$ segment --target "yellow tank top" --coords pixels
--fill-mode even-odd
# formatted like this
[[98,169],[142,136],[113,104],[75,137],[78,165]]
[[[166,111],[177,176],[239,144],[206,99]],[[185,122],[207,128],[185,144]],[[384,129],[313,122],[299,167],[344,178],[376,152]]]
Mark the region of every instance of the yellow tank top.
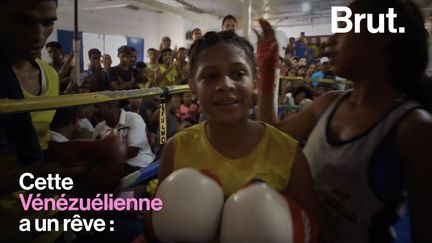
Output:
[[[160,87],[171,86],[171,85],[175,85],[178,78],[180,78],[177,76],[179,76],[176,68],[173,68],[166,76],[164,80],[160,82]],[[159,65],[159,71],[160,73],[164,73],[167,69],[164,65]]]
[[[48,144],[50,137],[48,130],[51,122],[55,114],[55,110],[48,110],[50,111],[31,112],[31,117],[34,128],[38,136],[39,142],[42,150],[46,150],[48,148]],[[59,80],[57,72],[49,65],[45,62],[39,59],[36,60],[36,61],[41,69],[42,81],[42,93],[39,95],[40,97],[57,96],[59,95]],[[35,97],[23,89],[24,98]]]
[[266,182],[268,185],[281,192],[287,187],[290,177],[292,167],[298,146],[298,142],[292,138],[273,127],[265,123],[265,132],[260,142],[255,148],[242,158],[234,160],[226,158],[215,149],[209,142],[206,135],[205,128],[206,121],[193,126],[178,133],[173,137],[174,157],[173,165],[175,170],[182,168],[189,167],[197,169],[205,169],[210,171],[218,177],[222,184],[223,191],[226,197],[242,188],[254,179],[260,179]]

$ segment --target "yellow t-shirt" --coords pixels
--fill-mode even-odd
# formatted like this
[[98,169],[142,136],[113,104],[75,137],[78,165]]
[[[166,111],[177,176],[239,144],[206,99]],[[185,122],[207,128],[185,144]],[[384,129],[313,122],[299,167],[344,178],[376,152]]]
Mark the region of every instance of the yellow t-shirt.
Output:
[[151,87],[151,85],[155,84],[155,71],[159,66],[159,64],[157,63],[153,64],[149,63],[147,63],[147,77],[149,81],[146,84],[147,88]]
[[[162,80],[159,86],[162,87],[174,85],[176,84],[176,81],[178,81],[179,76],[177,71],[176,68],[173,68],[166,76],[164,80]],[[159,72],[160,74],[164,73],[167,69],[164,65],[159,65]]]
[[[179,67],[179,71],[182,72],[178,75],[180,75],[182,79],[185,78],[187,79],[189,74],[190,69],[190,65],[191,64],[188,63],[184,64],[180,69]],[[176,62],[176,65],[180,66],[180,63],[178,62]]]
[[272,126],[265,124],[265,132],[260,142],[252,151],[242,158],[234,160],[226,158],[215,149],[209,142],[206,135],[205,128],[206,122],[203,122],[177,133],[173,138],[173,164],[175,170],[187,167],[209,170],[218,177],[221,182],[225,197],[237,191],[249,183],[252,179],[260,179],[266,182],[268,185],[281,192],[287,187],[291,173],[292,165],[295,159],[296,151],[298,147],[298,142]]
[[[20,191],[13,193],[0,197],[0,213],[1,217],[0,222],[0,234],[4,242],[19,242],[23,241],[35,242],[52,242],[62,234],[62,231],[56,232],[41,233],[37,234],[31,233],[25,233],[19,232],[18,226],[19,224],[19,220],[25,218],[30,219],[33,227],[35,218],[46,218],[53,214],[52,212],[47,212],[43,211],[39,212],[28,211],[24,211],[19,200],[19,192],[28,195],[28,192]],[[38,58],[36,61],[40,68],[41,72],[41,88],[42,92],[40,96],[44,97],[51,96],[59,96],[59,81],[57,72],[53,68],[43,61]],[[31,119],[39,140],[42,151],[48,149],[49,133],[49,127],[55,113],[55,109],[50,111],[31,112]],[[8,156],[6,157],[0,156],[1,163],[0,168],[10,168],[16,166],[16,158]],[[33,96],[23,89],[24,98],[32,97]],[[32,240],[28,241],[30,237]]]

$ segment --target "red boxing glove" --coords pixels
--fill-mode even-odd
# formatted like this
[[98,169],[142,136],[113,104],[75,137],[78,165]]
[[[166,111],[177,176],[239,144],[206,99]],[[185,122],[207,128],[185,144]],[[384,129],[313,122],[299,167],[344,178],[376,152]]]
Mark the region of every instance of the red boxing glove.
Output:
[[72,166],[76,163],[87,163],[92,168],[86,173],[73,176],[74,180],[74,192],[81,195],[86,195],[105,192],[112,192],[118,186],[121,179],[126,158],[126,152],[124,146],[116,136],[107,136],[98,141],[81,140],[77,140],[61,143],[50,143],[49,153],[53,160],[56,161],[65,167]]
[[257,44],[257,48],[256,61],[258,66],[259,76],[258,74],[259,89],[264,92],[273,92],[275,84],[276,75],[275,74],[276,66],[279,58],[278,49],[278,43],[276,39],[272,38],[272,39],[263,40],[259,40]]

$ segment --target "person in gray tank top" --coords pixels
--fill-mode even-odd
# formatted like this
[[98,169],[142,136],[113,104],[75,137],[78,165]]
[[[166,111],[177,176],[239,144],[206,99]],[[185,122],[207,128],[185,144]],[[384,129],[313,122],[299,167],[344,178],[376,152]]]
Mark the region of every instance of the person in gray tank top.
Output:
[[[424,76],[428,58],[427,43],[428,34],[425,29],[421,11],[411,0],[356,0],[349,6],[353,13],[371,13],[376,21],[379,13],[387,13],[389,8],[393,8],[397,16],[394,23],[395,28],[405,27],[405,33],[390,33],[372,34],[367,31],[366,21],[362,22],[360,33],[354,33],[354,29],[347,33],[333,35],[328,42],[331,60],[331,70],[341,77],[354,81],[353,90],[342,92],[330,92],[318,98],[305,110],[282,121],[277,121],[273,99],[274,93],[265,88],[259,91],[258,118],[275,126],[300,141],[306,141],[304,152],[309,162],[315,185],[315,190],[320,202],[324,219],[321,224],[323,238],[330,242],[432,242],[429,226],[432,219],[432,119],[432,81]],[[268,63],[273,61],[271,53],[258,53],[261,71],[273,66]],[[269,24],[263,31],[265,40],[276,42],[272,29]],[[261,77],[262,82],[270,80]],[[264,73],[271,73],[268,69]]]

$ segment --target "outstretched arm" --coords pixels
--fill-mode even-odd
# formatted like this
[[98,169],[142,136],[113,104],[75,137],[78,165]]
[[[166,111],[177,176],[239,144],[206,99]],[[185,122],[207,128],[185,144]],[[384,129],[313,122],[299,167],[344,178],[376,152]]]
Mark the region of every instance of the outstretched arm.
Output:
[[324,95],[316,100],[306,109],[290,117],[283,121],[279,121],[276,115],[276,108],[274,102],[275,73],[278,60],[278,46],[274,31],[270,23],[263,19],[260,19],[260,23],[263,30],[263,35],[258,37],[257,54],[257,63],[259,71],[258,84],[259,95],[258,96],[258,101],[257,118],[278,128],[282,131],[290,135],[297,140],[305,140],[308,136],[316,124],[321,113],[340,93],[335,92]]

